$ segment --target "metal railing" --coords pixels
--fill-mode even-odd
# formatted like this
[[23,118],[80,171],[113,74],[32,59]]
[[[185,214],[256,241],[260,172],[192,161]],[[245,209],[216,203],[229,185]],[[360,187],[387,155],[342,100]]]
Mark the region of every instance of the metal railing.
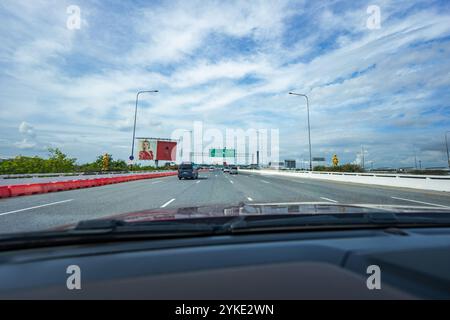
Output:
[[[397,178],[416,179],[427,179],[446,180],[450,180],[450,175],[419,175],[415,174],[395,173],[381,173],[359,172],[336,172],[314,171],[310,171],[286,170],[262,169],[261,171],[265,170],[266,171],[293,173],[295,173],[300,175],[304,174],[323,175],[353,176],[370,177]],[[253,169],[245,169],[248,170],[255,170]]]

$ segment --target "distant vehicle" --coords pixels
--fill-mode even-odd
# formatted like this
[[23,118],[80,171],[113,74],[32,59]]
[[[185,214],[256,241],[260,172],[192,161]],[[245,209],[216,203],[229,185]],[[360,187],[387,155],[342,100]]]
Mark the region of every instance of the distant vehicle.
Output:
[[215,169],[215,167],[214,166],[210,166],[209,169],[209,171],[214,171]]
[[181,178],[198,179],[198,168],[194,163],[190,162],[185,162],[181,163],[178,169],[178,176],[179,180],[183,179]]
[[228,167],[224,167],[223,170],[224,173],[230,173],[230,168]]
[[238,174],[238,167],[236,166],[231,166],[230,170],[230,174]]

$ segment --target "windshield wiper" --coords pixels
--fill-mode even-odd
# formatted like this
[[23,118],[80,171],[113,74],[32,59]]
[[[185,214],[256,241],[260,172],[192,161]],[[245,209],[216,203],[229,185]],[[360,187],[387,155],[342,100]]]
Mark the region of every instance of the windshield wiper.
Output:
[[244,215],[235,217],[219,222],[213,219],[193,219],[139,222],[129,222],[118,220],[93,220],[81,221],[72,229],[16,234],[8,234],[0,235],[0,250],[18,249],[47,246],[64,245],[75,243],[88,243],[106,241],[132,239],[156,239],[184,237],[192,237],[259,232],[331,229],[348,228],[386,228],[440,226],[450,226],[450,213],[412,213],[376,212],[374,213],[348,214],[302,214],[270,215]]
[[399,213],[382,211],[380,212],[374,212],[355,214],[345,214],[341,213],[337,214],[311,214],[265,215],[261,216],[253,215],[244,215],[231,218],[226,222],[218,222],[213,219],[209,220],[185,219],[181,221],[171,221],[126,222],[119,220],[95,220],[81,221],[73,230],[77,233],[110,233],[114,232],[121,233],[133,233],[142,232],[154,236],[182,234],[190,235],[209,234],[225,234],[240,230],[244,230],[264,228],[278,228],[301,227],[305,228],[349,226],[370,226],[389,227],[411,225],[435,225],[450,224],[450,213]]
[[237,220],[229,226],[232,232],[256,230],[284,229],[293,228],[311,229],[324,227],[328,228],[343,227],[360,227],[364,226],[375,227],[382,227],[425,226],[450,225],[450,213],[440,213],[436,214],[424,213],[405,213],[383,212],[370,212],[372,213],[356,214],[313,214],[291,215],[258,217],[256,216],[248,216],[244,219]]
[[0,250],[6,250],[58,245],[64,245],[74,243],[89,243],[115,240],[134,239],[153,239],[164,238],[208,236],[223,232],[221,225],[205,223],[169,221],[158,221],[131,223],[119,220],[110,219],[112,220],[92,220],[80,221],[74,228],[63,230],[59,230],[0,235]]
[[167,221],[134,222],[127,222],[120,220],[110,219],[112,220],[91,220],[81,221],[72,229],[72,233],[126,233],[133,232],[131,233],[144,232],[150,235],[173,234],[175,233],[180,234],[184,233],[193,234],[197,234],[201,233],[206,234],[211,234],[221,228],[217,224],[201,223],[194,221],[175,221],[171,220]]

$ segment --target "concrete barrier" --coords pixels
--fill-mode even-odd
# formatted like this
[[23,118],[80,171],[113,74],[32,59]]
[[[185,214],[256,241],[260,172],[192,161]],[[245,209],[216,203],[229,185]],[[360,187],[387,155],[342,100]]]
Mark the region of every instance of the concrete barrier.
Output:
[[28,184],[4,186],[0,186],[0,198],[5,198],[19,196],[63,191],[101,186],[116,183],[120,183],[141,180],[178,175],[176,171],[172,171],[170,172],[154,173],[126,176],[91,179],[75,180]]
[[29,184],[27,185],[14,185],[9,188],[10,190],[10,196],[12,197],[26,195],[38,194],[43,192],[43,190],[41,184]]
[[275,175],[309,179],[325,180],[332,181],[384,186],[408,188],[426,190],[450,192],[450,176],[424,175],[391,174],[359,173],[329,172],[292,171],[264,170],[250,170],[242,169],[239,171],[264,175]]
[[4,187],[0,187],[0,198],[6,198],[11,196],[10,189],[6,186]]

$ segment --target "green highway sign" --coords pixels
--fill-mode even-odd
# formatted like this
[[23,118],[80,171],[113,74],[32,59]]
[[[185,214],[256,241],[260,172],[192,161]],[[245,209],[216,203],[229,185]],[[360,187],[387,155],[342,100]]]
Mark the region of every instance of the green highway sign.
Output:
[[235,157],[235,149],[210,149],[210,157],[219,157],[223,158],[230,157]]

